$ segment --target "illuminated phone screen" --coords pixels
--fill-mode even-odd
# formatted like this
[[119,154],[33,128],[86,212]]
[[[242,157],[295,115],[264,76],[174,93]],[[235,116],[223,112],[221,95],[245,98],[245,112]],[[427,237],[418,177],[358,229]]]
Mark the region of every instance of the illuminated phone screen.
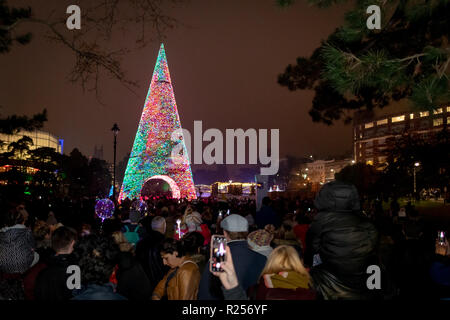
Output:
[[226,241],[225,237],[221,236],[213,236],[211,250],[211,263],[210,267],[211,271],[216,272],[223,272],[221,265],[226,259],[226,250],[225,252],[226,245]]

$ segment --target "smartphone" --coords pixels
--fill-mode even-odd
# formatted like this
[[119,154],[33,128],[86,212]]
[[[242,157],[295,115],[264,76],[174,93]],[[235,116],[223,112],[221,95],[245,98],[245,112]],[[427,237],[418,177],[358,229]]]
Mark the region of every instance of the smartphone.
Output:
[[445,243],[445,232],[443,231],[439,231],[438,234],[438,241],[440,245],[444,245]]
[[221,235],[213,235],[211,240],[210,263],[210,271],[213,272],[222,272],[224,271],[221,266],[222,262],[226,261],[226,248],[227,244],[225,236]]

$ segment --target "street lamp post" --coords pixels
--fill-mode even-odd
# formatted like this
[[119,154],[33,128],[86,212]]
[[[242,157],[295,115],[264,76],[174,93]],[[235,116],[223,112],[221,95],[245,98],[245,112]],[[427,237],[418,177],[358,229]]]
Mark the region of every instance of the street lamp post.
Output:
[[116,150],[117,140],[117,136],[120,130],[117,124],[118,123],[114,123],[113,127],[111,130],[114,134],[114,153],[113,172],[113,196],[114,202],[116,199],[115,193],[116,189],[115,187],[116,171]]
[[414,196],[416,196],[416,168],[420,166],[420,163],[419,162],[415,162],[414,164],[413,173],[414,180],[413,184],[414,183],[413,187],[414,191]]

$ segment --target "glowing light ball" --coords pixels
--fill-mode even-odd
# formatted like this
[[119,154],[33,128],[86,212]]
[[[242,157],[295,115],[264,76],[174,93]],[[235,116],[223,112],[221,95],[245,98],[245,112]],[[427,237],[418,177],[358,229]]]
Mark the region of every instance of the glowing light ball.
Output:
[[95,208],[95,212],[98,217],[102,220],[102,222],[106,219],[107,219],[111,218],[114,212],[115,207],[113,202],[109,199],[101,199],[96,202]]
[[141,217],[142,217],[147,213],[148,207],[146,203],[146,202],[139,200],[134,200],[131,205],[131,209],[136,211],[140,213]]

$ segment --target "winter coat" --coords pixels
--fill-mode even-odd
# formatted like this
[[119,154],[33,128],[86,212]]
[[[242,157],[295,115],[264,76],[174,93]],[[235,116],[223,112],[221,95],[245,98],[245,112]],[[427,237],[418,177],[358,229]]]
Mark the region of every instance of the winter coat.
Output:
[[156,287],[153,293],[154,296],[160,299],[166,296],[168,300],[197,300],[198,289],[200,278],[200,273],[196,264],[188,257],[186,257],[184,262],[178,267],[169,271]]
[[114,284],[109,283],[102,285],[94,284],[90,284],[83,288],[79,290],[74,290],[74,297],[70,300],[127,300],[126,298],[119,294],[114,291]]
[[[307,249],[311,250],[313,254],[319,254],[322,261],[321,270],[325,270],[341,281],[344,286],[362,289],[366,287],[367,267],[374,262],[378,237],[377,231],[373,224],[360,212],[360,205],[357,191],[354,186],[337,181],[333,181],[325,185],[320,191],[315,200],[315,205],[319,212],[314,219],[307,233]],[[315,283],[319,286],[323,278],[315,280],[313,271],[312,275]]]
[[156,231],[152,230],[146,237],[137,243],[136,248],[136,258],[138,262],[142,265],[145,272],[150,282],[150,291],[152,291],[164,276],[168,270],[168,268],[164,266],[161,256],[160,251],[160,246],[165,239],[164,235]]
[[319,253],[321,259],[324,265],[331,271],[339,275],[350,275],[362,273],[366,273],[367,265],[371,260],[375,254],[375,249],[378,238],[378,234],[376,229],[372,223],[359,211],[360,207],[358,193],[354,186],[335,181],[325,185],[320,191],[315,201],[315,205],[319,212],[316,216],[309,229],[307,236],[311,243],[307,245],[312,249],[314,253]]
[[248,300],[247,294],[246,293],[240,285],[239,285],[234,288],[228,290],[223,287],[222,286],[222,290],[224,297],[225,300]]
[[314,300],[316,297],[316,292],[310,285],[308,277],[295,272],[281,272],[278,274],[271,274],[273,275],[266,274],[262,277],[255,291],[254,295],[256,300]]
[[23,273],[31,267],[35,254],[33,250],[35,246],[34,240],[31,232],[28,228],[21,224],[19,224],[9,227],[5,227],[0,230],[0,271],[6,273]]
[[47,267],[38,274],[34,286],[34,299],[41,301],[62,301],[72,299],[72,290],[67,288],[67,280],[69,276],[66,269],[71,265],[76,264],[72,255],[62,254],[64,255],[56,255],[51,258]]
[[117,292],[123,296],[130,300],[143,301],[151,299],[152,289],[151,284],[142,266],[138,263],[130,252],[120,252],[119,258],[118,269],[116,273],[117,285]]

